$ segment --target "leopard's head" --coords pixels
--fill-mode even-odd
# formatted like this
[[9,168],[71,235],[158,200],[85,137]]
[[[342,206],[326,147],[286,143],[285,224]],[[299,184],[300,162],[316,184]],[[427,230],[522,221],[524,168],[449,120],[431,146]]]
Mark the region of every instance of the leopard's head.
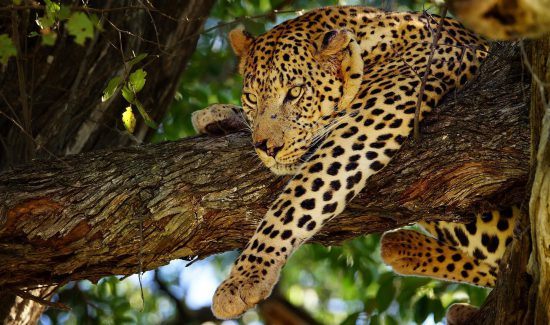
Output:
[[313,152],[322,139],[337,121],[338,115],[345,111],[359,90],[363,74],[363,63],[359,46],[352,32],[344,29],[323,31],[312,35],[299,25],[292,28],[277,27],[256,38],[240,29],[231,30],[230,41],[233,49],[240,58],[239,71],[243,77],[242,107],[251,126],[254,147],[262,162],[276,174],[294,174]]

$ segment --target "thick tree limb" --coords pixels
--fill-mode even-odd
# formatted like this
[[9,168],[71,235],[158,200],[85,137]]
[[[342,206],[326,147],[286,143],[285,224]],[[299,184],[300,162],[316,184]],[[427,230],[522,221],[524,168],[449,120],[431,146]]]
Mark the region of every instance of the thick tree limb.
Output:
[[[197,137],[174,142],[108,151],[93,152],[66,157],[61,161],[36,161],[29,165],[0,174],[0,268],[0,286],[15,287],[64,282],[79,279],[97,279],[108,274],[131,274],[137,272],[140,255],[145,269],[152,269],[177,258],[190,259],[242,247],[285,181],[270,174],[260,163],[251,149],[248,134],[239,133],[217,138]],[[517,47],[497,46],[478,80],[459,93],[450,96],[442,107],[428,118],[422,128],[423,139],[418,145],[409,141],[388,167],[375,177],[342,215],[329,223],[315,240],[328,245],[362,234],[385,231],[424,217],[442,216],[448,219],[466,219],[469,212],[499,204],[519,203],[523,197],[529,164],[529,133],[527,116],[528,86],[520,65]]]

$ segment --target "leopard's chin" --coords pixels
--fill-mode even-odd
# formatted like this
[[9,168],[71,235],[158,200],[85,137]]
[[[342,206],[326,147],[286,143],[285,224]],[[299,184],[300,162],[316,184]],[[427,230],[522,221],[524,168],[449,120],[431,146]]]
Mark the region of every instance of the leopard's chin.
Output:
[[276,161],[276,160],[263,154],[259,154],[260,158],[266,167],[268,167],[274,174],[279,175],[294,175],[298,173],[301,169],[304,163],[308,161],[314,154],[321,145],[323,141],[317,141],[314,145],[309,145],[307,150],[303,152],[294,152],[293,157],[286,157],[284,163]]
[[296,163],[290,164],[286,164],[276,163],[268,168],[275,174],[280,176],[289,175],[294,175],[298,173],[301,167],[301,164]]
[[295,158],[295,161],[291,162],[283,163],[277,162],[274,160],[271,161],[271,164],[266,164],[274,174],[279,175],[294,175],[298,173],[301,169],[304,163],[308,161],[315,153],[322,143],[323,142],[319,141],[313,145],[309,146],[308,150],[302,154],[298,156],[300,158]]

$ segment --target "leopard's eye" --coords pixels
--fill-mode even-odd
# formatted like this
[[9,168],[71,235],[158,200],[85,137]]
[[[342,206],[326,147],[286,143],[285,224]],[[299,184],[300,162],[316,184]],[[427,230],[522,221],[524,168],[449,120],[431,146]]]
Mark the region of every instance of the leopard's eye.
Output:
[[244,93],[244,97],[248,105],[255,106],[257,103],[257,96],[252,93]]
[[295,86],[288,91],[286,98],[287,101],[290,101],[295,100],[301,97],[302,93],[303,95],[304,87],[302,86]]

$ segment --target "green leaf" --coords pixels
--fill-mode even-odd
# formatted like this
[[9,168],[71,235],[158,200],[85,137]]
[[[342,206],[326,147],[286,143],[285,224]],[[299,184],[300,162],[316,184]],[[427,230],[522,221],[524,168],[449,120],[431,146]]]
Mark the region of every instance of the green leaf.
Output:
[[65,20],[69,18],[71,14],[71,11],[69,6],[61,4],[60,9],[57,16],[59,20]]
[[45,29],[50,27],[56,22],[58,15],[59,10],[60,12],[60,5],[57,3],[50,0],[44,0],[45,4],[44,16],[37,19],[36,21],[38,25],[41,29]]
[[75,37],[75,42],[80,45],[84,45],[85,41],[89,38],[92,39],[94,35],[94,28],[92,22],[86,14],[81,12],[74,12],[70,17],[66,25],[69,34]]
[[134,98],[134,93],[130,88],[129,90],[128,85],[125,85],[122,89],[122,94],[123,96],[129,103],[134,104],[135,96]]
[[116,76],[110,80],[107,85],[103,92],[102,101],[103,102],[107,101],[107,100],[113,96],[113,95],[118,89],[121,83],[122,79],[120,76]]
[[393,300],[395,295],[395,288],[393,284],[393,280],[392,279],[381,283],[381,284],[376,294],[376,300],[378,307],[378,311],[381,312],[385,311],[389,307]]
[[55,43],[57,38],[57,33],[53,31],[50,30],[49,32],[42,35],[42,45],[48,46],[52,46],[56,44]]
[[21,5],[22,1],[23,0],[12,0],[12,3],[15,5]]
[[139,69],[135,71],[129,76],[129,80],[128,84],[130,88],[135,92],[133,93],[139,93],[137,92],[141,91],[145,84],[146,80],[145,78],[147,74],[143,69]]
[[385,315],[384,320],[385,318],[385,324],[388,325],[399,325],[399,323],[393,316],[389,315]]
[[349,315],[348,316],[345,320],[340,323],[340,325],[355,325],[357,322],[357,320],[361,314],[361,312],[357,312]]
[[45,13],[54,18],[55,18],[60,9],[60,5],[57,3],[50,0],[44,0],[45,4],[46,4],[45,9]]
[[45,16],[38,18],[36,21],[37,25],[42,29],[45,29],[50,27],[56,22],[51,17],[47,16]]
[[4,65],[8,63],[9,58],[16,55],[17,53],[16,49],[12,40],[9,36],[8,34],[0,34],[0,64]]
[[364,302],[364,306],[365,312],[369,313],[368,314],[372,313],[375,309],[376,305],[376,301],[375,301],[374,297],[367,297]]
[[430,299],[429,305],[429,309],[434,316],[434,320],[435,322],[439,322],[444,318],[445,314],[445,309],[442,303],[439,299]]
[[414,321],[420,324],[421,323],[428,317],[430,313],[429,306],[429,300],[427,296],[422,296],[416,303],[414,309]]
[[135,102],[136,107],[137,107],[140,114],[144,119],[145,123],[150,127],[154,129],[156,129],[158,128],[157,124],[156,124],[145,110],[143,106],[140,101],[136,99]]
[[136,64],[140,62],[148,56],[149,55],[145,53],[141,53],[137,55],[132,59],[127,62],[127,64],[129,69],[133,69],[131,68]]
[[381,324],[380,320],[380,316],[378,315],[372,315],[370,318],[370,323],[368,324],[373,325],[379,325]]
[[99,30],[100,31],[104,30],[101,27],[99,19],[97,15],[93,14],[89,14],[89,16],[88,16],[93,26]]

